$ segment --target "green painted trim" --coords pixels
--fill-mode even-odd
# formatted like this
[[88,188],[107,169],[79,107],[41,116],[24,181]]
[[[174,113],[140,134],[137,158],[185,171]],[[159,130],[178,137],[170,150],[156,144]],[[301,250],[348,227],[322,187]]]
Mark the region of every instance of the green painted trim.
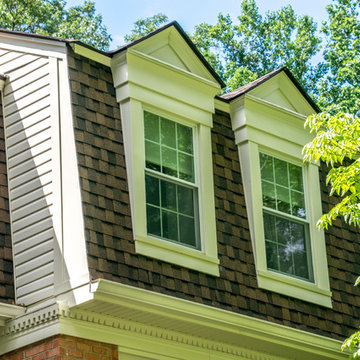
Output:
[[89,59],[109,67],[111,66],[111,57],[101,54],[98,52],[90,49],[79,44],[74,43],[70,43],[70,45],[75,53],[79,55],[83,56]]

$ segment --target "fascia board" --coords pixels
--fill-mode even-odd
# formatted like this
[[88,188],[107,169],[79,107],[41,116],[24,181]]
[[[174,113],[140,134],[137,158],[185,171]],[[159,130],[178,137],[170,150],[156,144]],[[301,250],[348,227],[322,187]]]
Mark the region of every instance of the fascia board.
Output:
[[111,57],[100,53],[89,48],[76,43],[70,43],[70,46],[76,54],[80,55],[94,61],[109,67],[111,66]]
[[66,46],[66,42],[57,40],[45,39],[37,37],[26,36],[12,33],[0,32],[0,47],[10,50],[27,52],[33,54],[44,56],[51,56],[62,59],[65,59],[67,52]]
[[[320,356],[331,359],[343,359],[345,354],[340,351],[341,342],[336,340],[270,322],[208,306],[177,298],[101,279],[92,288],[94,292],[94,299],[104,303],[118,304],[125,307],[129,310],[146,312],[151,318],[151,314],[157,317],[161,316],[170,320],[179,320],[210,331],[212,335],[227,333],[230,336],[243,337],[250,341],[252,346],[269,346],[281,349],[285,348],[294,352],[297,356],[302,355],[309,359],[316,359]],[[100,306],[97,311],[101,312]]]
[[312,140],[313,135],[303,127],[306,119],[304,115],[298,113],[260,99],[248,94],[246,94],[231,103],[230,110],[232,121],[232,125],[238,145],[242,140],[243,135],[248,140],[264,145],[269,141],[278,142],[285,141],[292,144],[297,148],[295,152],[295,157],[301,157],[301,150],[304,145]]
[[227,102],[216,97],[215,96],[214,104],[215,102],[215,107],[216,109],[224,112],[229,114],[230,112],[230,106],[229,102]]
[[294,78],[289,76],[288,72],[282,71],[281,72],[261,84],[247,93],[256,97],[265,98],[274,91],[278,89],[283,90],[283,95],[291,105],[297,112],[301,112],[307,115],[313,114],[316,110],[309,101],[308,95],[303,91],[305,90],[300,90],[298,82]]
[[150,55],[148,55],[134,49],[130,49],[126,51],[129,53],[127,54],[132,54],[141,58],[147,61],[165,68],[190,78],[194,80],[205,84],[209,86],[210,87],[214,88],[215,93],[219,91],[220,89],[220,85],[213,81],[207,79],[203,77],[189,71],[183,69],[174,65],[168,63],[162,60],[156,58]]
[[11,318],[17,316],[18,316],[24,313],[26,309],[25,307],[9,304],[4,303],[0,303],[0,317],[7,318]]
[[0,327],[5,326],[6,319],[7,320],[13,318],[22,314],[23,314],[27,308],[14,305],[4,303],[0,303]]

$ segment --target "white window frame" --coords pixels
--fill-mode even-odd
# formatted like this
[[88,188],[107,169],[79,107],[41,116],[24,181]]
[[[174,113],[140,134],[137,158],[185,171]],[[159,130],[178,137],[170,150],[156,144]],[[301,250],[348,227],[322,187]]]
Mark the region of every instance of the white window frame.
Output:
[[[163,173],[159,171],[153,170],[146,168],[145,155],[145,149],[144,152],[144,173],[168,182],[174,184],[183,185],[195,189],[197,194],[197,208],[193,210],[199,214],[194,214],[195,219],[195,229],[198,233],[199,249],[195,249],[200,251],[203,249],[202,234],[202,229],[200,225],[200,215],[202,212],[200,198],[200,189],[199,172],[200,164],[199,160],[198,137],[199,139],[197,125],[177,116],[174,117],[164,116],[164,111],[152,109],[146,106],[143,106],[144,112],[147,112],[171,121],[177,123],[184,125],[192,129],[192,138],[194,169],[194,182],[183,180]],[[194,249],[190,246],[183,245],[179,242],[174,241],[170,239],[163,238],[162,241],[172,242],[186,248]],[[148,234],[148,237],[159,239],[159,238],[152,234]],[[145,122],[145,115],[144,120]]]
[[[214,95],[219,92],[220,86],[174,28],[170,28],[152,36],[115,55],[111,61],[111,65],[116,95],[120,108],[130,200],[132,227],[136,253],[215,276],[219,276],[219,262],[217,250],[217,241],[213,176],[211,136],[211,129],[213,125]],[[198,250],[147,235],[146,216],[144,114],[144,109],[169,119],[190,124],[196,129],[197,139],[194,144],[198,149],[199,220],[202,248]]]
[[[313,278],[313,274],[314,268],[312,252],[313,245],[311,243],[311,239],[315,237],[312,230],[314,230],[310,225],[311,216],[310,218],[311,211],[309,201],[309,188],[307,180],[308,178],[307,173],[308,169],[308,165],[297,159],[293,158],[288,155],[276,151],[272,149],[267,149],[261,146],[258,146],[258,154],[262,153],[273,157],[286,162],[292,164],[299,166],[302,170],[302,175],[304,195],[306,218],[298,218],[300,223],[305,224],[308,229],[308,236],[304,240],[306,244],[310,246],[310,249],[307,250],[307,255],[309,259],[308,269],[311,276]],[[286,219],[291,220],[295,218],[291,216],[288,216],[289,214],[276,210],[274,212],[268,211],[269,214],[281,216]],[[268,268],[266,264],[267,271],[273,273],[277,274],[281,274],[298,279],[295,275],[288,274]],[[264,219],[263,212],[264,212],[264,208],[262,196],[262,187],[260,190],[262,209],[262,220]],[[259,160],[259,167],[260,185],[262,180],[261,177],[260,164]],[[265,240],[264,227],[264,220],[262,228],[263,232],[262,236]],[[313,283],[313,279],[310,280],[304,280],[305,282]],[[265,260],[266,258],[266,250],[265,252]]]
[[[324,230],[317,229],[316,224],[322,214],[321,197],[318,164],[310,163],[303,163],[302,148],[311,139],[311,135],[304,128],[304,123],[306,116],[260,99],[250,95],[246,95],[233,102],[230,106],[231,118],[239,153],[251,238],[255,259],[258,286],[261,288],[331,308],[332,304],[328,272]],[[259,153],[261,151],[282,159],[302,164],[304,181],[305,199],[307,206],[314,282],[307,281],[267,269],[263,217],[263,209]]]
[[[127,154],[128,178],[132,215],[132,220],[135,243],[135,248],[137,253],[209,274],[219,277],[219,261],[217,255],[217,244],[215,218],[215,211],[211,143],[211,128],[205,124],[196,122],[192,119],[153,106],[133,99],[121,105],[123,123],[125,150]],[[191,126],[194,130],[194,139],[195,156],[194,156],[198,189],[199,213],[199,226],[201,249],[197,250],[180,244],[157,238],[147,234],[146,210],[145,175],[144,110],[176,122]]]

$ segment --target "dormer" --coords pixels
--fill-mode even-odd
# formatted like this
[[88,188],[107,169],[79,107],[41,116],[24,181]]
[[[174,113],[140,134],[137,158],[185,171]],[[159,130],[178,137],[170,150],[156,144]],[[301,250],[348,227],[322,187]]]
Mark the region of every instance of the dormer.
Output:
[[230,102],[230,112],[241,164],[252,244],[255,257],[258,286],[261,288],[332,308],[325,243],[324,231],[316,229],[316,223],[322,213],[319,179],[318,164],[303,163],[302,147],[312,139],[312,135],[303,127],[307,116],[317,111],[317,107],[286,68],[280,68],[222,97]]
[[217,276],[219,275],[216,236],[214,196],[211,155],[211,131],[214,109],[214,97],[220,90],[223,83],[207,63],[178,24],[173,22],[122,48],[114,53],[111,65],[123,124],[132,218],[136,252],[148,256]]

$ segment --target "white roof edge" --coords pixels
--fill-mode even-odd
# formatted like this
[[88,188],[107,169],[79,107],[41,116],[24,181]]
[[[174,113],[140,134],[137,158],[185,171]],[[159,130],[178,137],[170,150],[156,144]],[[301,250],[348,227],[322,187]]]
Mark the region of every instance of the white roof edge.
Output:
[[24,313],[25,313],[26,308],[21,306],[14,305],[5,303],[0,303],[0,318],[12,318],[20,315]]
[[99,279],[94,285],[92,289],[95,300],[126,305],[129,309],[146,311],[150,314],[154,314],[173,317],[180,318],[191,323],[197,324],[201,323],[212,331],[223,330],[228,331],[229,335],[234,332],[238,334],[246,334],[247,337],[257,340],[261,338],[263,342],[270,344],[286,344],[288,348],[300,353],[310,353],[325,356],[329,356],[329,359],[339,359],[348,356],[340,351],[341,341],[331,338],[264,320],[238,313],[236,313],[174,297],[127,285],[103,279]]
[[111,57],[104,54],[102,54],[78,43],[70,43],[70,46],[76,54],[83,56],[89,59],[97,62],[109,67],[111,67]]
[[58,47],[65,47],[67,42],[65,39],[55,38],[40,35],[36,34],[27,33],[2,31],[0,29],[0,38],[4,38],[20,40],[25,42],[34,43],[40,43]]

